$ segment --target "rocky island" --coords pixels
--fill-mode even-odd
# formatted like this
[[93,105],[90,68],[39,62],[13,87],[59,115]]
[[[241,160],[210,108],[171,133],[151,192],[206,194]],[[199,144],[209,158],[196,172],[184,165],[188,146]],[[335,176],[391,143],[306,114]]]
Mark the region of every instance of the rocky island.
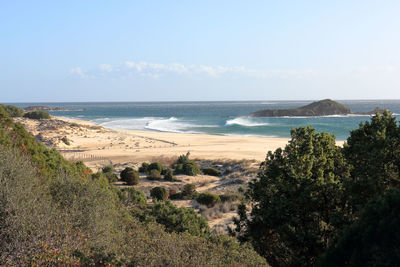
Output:
[[286,109],[279,109],[261,110],[251,113],[250,116],[255,117],[275,117],[294,116],[292,117],[301,116],[318,116],[341,115],[347,115],[351,114],[360,115],[372,115],[378,112],[382,113],[384,109],[376,108],[375,110],[367,112],[353,112],[346,106],[330,99],[324,99],[298,108]]

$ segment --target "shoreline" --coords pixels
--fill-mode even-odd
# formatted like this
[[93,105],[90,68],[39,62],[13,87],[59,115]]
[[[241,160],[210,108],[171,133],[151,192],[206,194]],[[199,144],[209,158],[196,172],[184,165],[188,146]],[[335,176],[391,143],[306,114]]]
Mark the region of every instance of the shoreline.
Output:
[[[268,151],[285,146],[290,139],[286,138],[268,137],[230,136],[190,133],[182,133],[113,129],[97,126],[93,122],[52,116],[50,120],[37,121],[23,118],[18,119],[29,132],[44,143],[57,149],[69,160],[82,160],[91,167],[95,169],[106,162],[117,164],[132,162],[138,163],[151,161],[158,158],[175,158],[190,151],[192,159],[219,160],[250,160],[263,161]],[[60,140],[64,137],[68,140],[69,146]]]

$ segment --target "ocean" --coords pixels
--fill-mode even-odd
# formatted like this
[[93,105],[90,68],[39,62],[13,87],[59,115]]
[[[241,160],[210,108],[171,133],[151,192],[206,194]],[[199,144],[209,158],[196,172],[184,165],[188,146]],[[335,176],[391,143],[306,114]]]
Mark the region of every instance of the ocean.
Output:
[[[43,105],[53,107],[58,107],[73,110],[57,111],[51,111],[51,115],[89,121],[99,125],[114,129],[127,129],[185,133],[202,133],[220,135],[275,137],[290,138],[290,129],[310,125],[320,132],[324,131],[336,135],[337,140],[346,140],[350,130],[358,128],[359,123],[370,120],[369,116],[352,115],[344,116],[298,117],[256,118],[248,116],[252,112],[263,109],[275,109],[301,107],[314,101],[222,101],[220,102],[128,102],[52,103],[14,103],[13,105],[24,107],[32,105]],[[391,110],[395,115],[400,114],[400,100],[343,100],[339,102],[347,106],[353,111],[369,111],[378,107]]]

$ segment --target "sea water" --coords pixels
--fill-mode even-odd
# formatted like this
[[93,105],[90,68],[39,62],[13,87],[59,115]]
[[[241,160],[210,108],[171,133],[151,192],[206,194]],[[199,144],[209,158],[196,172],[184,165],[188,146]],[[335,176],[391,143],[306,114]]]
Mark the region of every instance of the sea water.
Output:
[[[264,109],[279,109],[294,108],[309,104],[314,101],[222,101],[220,102],[115,102],[105,103],[101,102],[79,103],[21,103],[13,104],[22,107],[33,105],[41,105],[53,107],[58,107],[72,110],[51,111],[51,115],[76,119],[91,121],[95,124],[114,129],[126,129],[186,133],[202,133],[220,135],[255,136],[270,137],[290,137],[290,129],[310,125],[320,132],[324,131],[336,135],[337,140],[345,140],[349,135],[349,131],[358,128],[360,123],[370,120],[370,116],[350,115],[342,115],[311,117],[291,117],[259,118],[251,117],[249,113]],[[395,115],[400,114],[400,100],[343,100],[339,102],[347,106],[354,112],[363,111],[371,111],[377,107],[391,110]]]

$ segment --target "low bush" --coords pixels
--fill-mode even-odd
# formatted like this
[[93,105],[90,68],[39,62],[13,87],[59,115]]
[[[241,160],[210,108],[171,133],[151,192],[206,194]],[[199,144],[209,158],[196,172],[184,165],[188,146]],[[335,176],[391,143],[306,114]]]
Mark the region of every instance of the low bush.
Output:
[[151,170],[156,170],[161,174],[163,170],[163,167],[161,163],[157,162],[155,162],[151,163],[148,167],[148,172],[151,172]]
[[49,113],[42,111],[30,111],[32,112],[28,112],[23,115],[23,117],[31,119],[50,119],[50,117]]
[[10,105],[6,105],[0,104],[0,105],[7,113],[10,117],[21,117],[25,114],[24,113],[23,109],[19,108],[15,106]]
[[153,200],[164,201],[168,198],[168,194],[167,190],[163,187],[155,187],[150,190],[150,194],[153,199]]
[[129,185],[135,185],[139,183],[139,175],[137,171],[130,167],[126,167],[125,169],[121,171],[120,176],[121,180],[125,182]]
[[171,181],[175,180],[174,176],[173,175],[173,170],[169,168],[165,169],[164,170],[164,180]]
[[152,180],[157,180],[161,179],[161,174],[158,170],[154,169],[152,171],[151,169],[148,175],[147,174],[147,179]]
[[221,201],[224,202],[232,202],[239,201],[241,202],[245,200],[245,199],[244,195],[240,194],[221,194],[223,195],[219,195]]
[[105,176],[110,183],[113,183],[118,181],[118,177],[114,172],[114,167],[111,165],[109,165],[102,168],[102,170],[103,175]]
[[148,172],[149,164],[145,162],[143,162],[141,166],[140,168],[139,166],[139,172],[142,173],[146,173]]
[[193,176],[200,174],[200,168],[197,163],[189,159],[190,154],[189,152],[185,155],[181,155],[173,166],[174,169],[176,174],[183,174]]
[[105,173],[110,172],[114,172],[114,167],[111,165],[106,165],[108,166],[104,166],[102,169],[102,172]]
[[199,204],[202,204],[207,206],[208,207],[213,207],[216,203],[221,202],[221,200],[219,196],[215,194],[207,192],[203,193],[200,193],[197,197],[196,199]]
[[122,188],[122,189],[118,191],[118,195],[121,202],[126,206],[139,205],[137,206],[143,207],[146,205],[147,201],[146,197],[143,192],[142,192],[138,190],[133,187],[128,187],[130,188]]
[[217,169],[210,167],[205,167],[207,168],[203,168],[202,171],[205,175],[215,176],[219,177],[217,176],[221,176],[221,171]]

